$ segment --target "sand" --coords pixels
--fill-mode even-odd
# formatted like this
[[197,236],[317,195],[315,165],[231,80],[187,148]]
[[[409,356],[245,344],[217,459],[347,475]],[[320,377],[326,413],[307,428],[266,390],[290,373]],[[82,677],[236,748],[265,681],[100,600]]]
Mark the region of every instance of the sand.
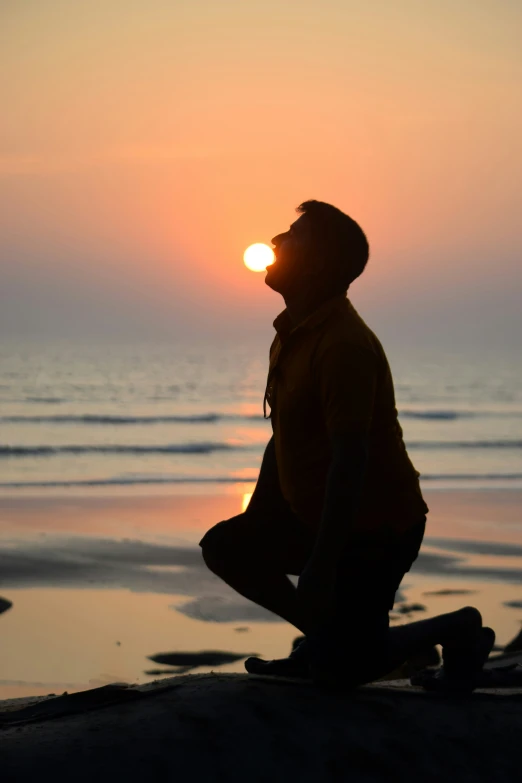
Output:
[[214,782],[317,781],[392,781],[429,783],[442,780],[508,782],[519,779],[520,763],[519,740],[522,729],[522,689],[477,693],[463,699],[433,696],[407,686],[405,681],[368,686],[346,694],[322,691],[307,684],[241,675],[205,674],[180,677],[141,687],[141,697],[52,719],[40,716],[36,721],[0,728],[0,759],[3,781],[53,780],[98,781],[188,780]]

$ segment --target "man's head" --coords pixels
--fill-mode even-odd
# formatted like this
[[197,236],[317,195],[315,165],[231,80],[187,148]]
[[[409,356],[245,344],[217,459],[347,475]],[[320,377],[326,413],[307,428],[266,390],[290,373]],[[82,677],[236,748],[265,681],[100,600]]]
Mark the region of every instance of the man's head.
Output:
[[345,293],[352,282],[364,271],[369,255],[368,240],[361,228],[353,219],[327,203],[311,200],[303,203],[295,210],[301,215],[291,226],[289,230],[276,236],[271,240],[274,245],[275,262],[267,268],[265,283],[286,299],[310,290],[324,296]]

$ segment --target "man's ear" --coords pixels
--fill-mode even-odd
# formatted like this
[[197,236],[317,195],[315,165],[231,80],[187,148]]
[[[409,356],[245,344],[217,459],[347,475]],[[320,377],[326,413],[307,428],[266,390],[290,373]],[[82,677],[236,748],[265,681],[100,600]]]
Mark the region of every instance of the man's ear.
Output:
[[307,270],[308,274],[318,277],[323,277],[326,266],[326,260],[323,254],[319,252],[310,251],[307,255]]

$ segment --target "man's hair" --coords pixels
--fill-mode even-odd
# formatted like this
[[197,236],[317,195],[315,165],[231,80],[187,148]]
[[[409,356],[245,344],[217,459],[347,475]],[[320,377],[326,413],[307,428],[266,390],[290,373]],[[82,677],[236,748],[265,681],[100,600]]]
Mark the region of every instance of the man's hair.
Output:
[[312,241],[317,247],[325,261],[326,265],[332,276],[330,281],[336,292],[347,291],[351,283],[364,271],[369,255],[369,246],[367,238],[360,226],[354,220],[332,205],[315,200],[310,200],[302,203],[296,210],[299,214],[306,215],[311,227]]

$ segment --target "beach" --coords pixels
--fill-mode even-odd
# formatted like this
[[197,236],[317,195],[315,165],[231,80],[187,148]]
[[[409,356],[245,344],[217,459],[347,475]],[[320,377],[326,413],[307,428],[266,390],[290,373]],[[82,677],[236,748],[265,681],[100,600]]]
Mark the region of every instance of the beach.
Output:
[[[156,494],[130,494],[124,488],[87,494],[79,489],[60,494],[0,498],[0,594],[14,605],[0,617],[0,699],[73,692],[112,682],[147,683],[158,677],[158,671],[172,674],[174,670],[150,661],[157,653],[215,651],[237,654],[238,660],[218,666],[201,666],[193,670],[200,674],[212,670],[227,673],[243,671],[242,657],[256,653],[268,658],[286,655],[297,632],[290,626],[233,593],[204,567],[197,544],[205,530],[216,522],[239,513],[253,488],[247,484],[226,489],[209,487],[197,494],[172,494],[172,488]],[[418,604],[426,609],[394,616],[394,622],[407,622],[472,604],[481,609],[485,622],[495,629],[499,644],[505,644],[518,633],[522,619],[522,492],[518,490],[434,490],[424,493],[430,509],[425,542],[413,570],[405,576],[396,607]]]

